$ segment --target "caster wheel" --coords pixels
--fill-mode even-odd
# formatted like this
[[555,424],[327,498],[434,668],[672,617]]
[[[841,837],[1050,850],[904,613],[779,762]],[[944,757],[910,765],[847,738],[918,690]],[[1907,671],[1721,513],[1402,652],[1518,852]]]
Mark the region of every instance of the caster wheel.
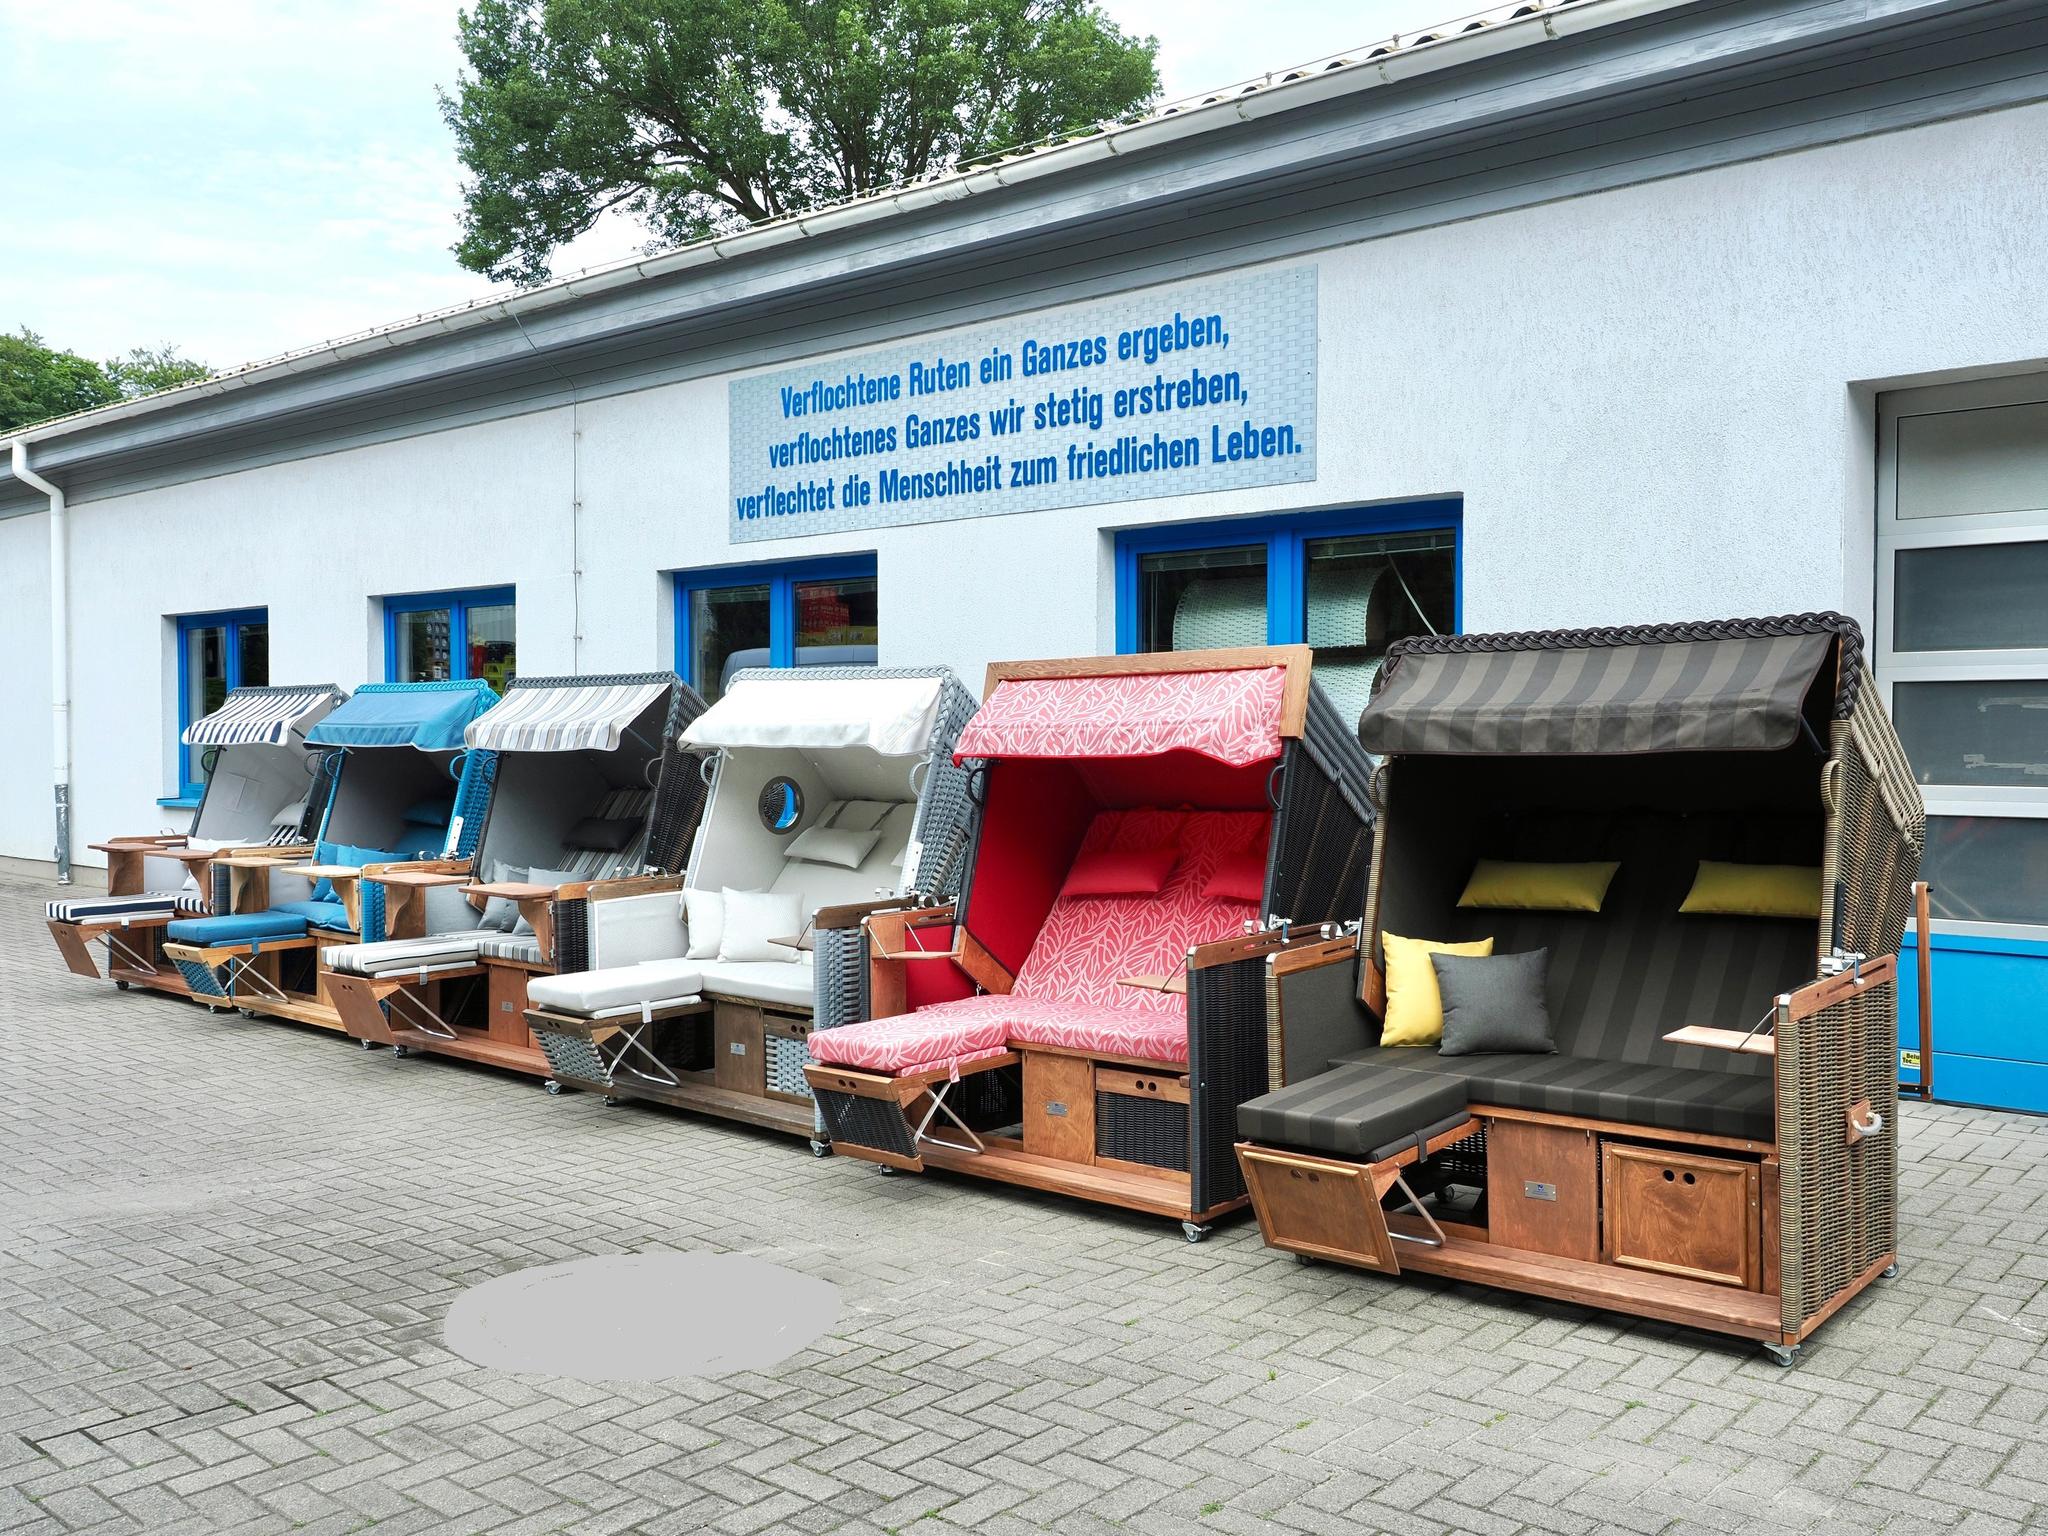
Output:
[[823,1142],[814,1138],[810,1140],[809,1145],[814,1157],[823,1159],[831,1154],[831,1148],[829,1143]]
[[117,990],[124,992],[131,990],[131,983],[125,980],[116,980],[115,983]]
[[876,1167],[877,1174],[883,1177],[894,1177],[898,1171],[895,1168],[887,1165],[878,1164]]
[[545,1081],[543,1085],[545,1092],[551,1096],[559,1096],[562,1091],[562,1085],[556,1080],[550,1079]]
[[1310,1266],[1314,1265],[1316,1261],[1312,1255],[1298,1253],[1293,1256],[1296,1263],[1301,1266]]
[[1893,1263],[1885,1268],[1882,1272],[1882,1277],[1886,1279],[1892,1279],[1896,1278],[1899,1272],[1897,1264]]
[[1191,1221],[1183,1221],[1181,1225],[1186,1241],[1191,1244],[1199,1243],[1212,1231],[1210,1226],[1196,1223]]
[[244,1018],[254,1019],[258,1016],[254,1010],[246,1007],[237,1007],[236,1011]]
[[367,1039],[360,1039],[358,1042],[360,1049],[366,1052],[373,1051],[376,1047],[375,1043]]
[[410,1053],[409,1048],[403,1045],[398,1044],[394,1044],[391,1049],[395,1058],[402,1058],[407,1057]]
[[1793,1366],[1800,1349],[1799,1345],[1787,1346],[1765,1343],[1763,1348],[1774,1364],[1781,1368],[1789,1368]]
[[605,1107],[619,1107],[621,1101],[614,1096],[607,1095],[603,1101]]

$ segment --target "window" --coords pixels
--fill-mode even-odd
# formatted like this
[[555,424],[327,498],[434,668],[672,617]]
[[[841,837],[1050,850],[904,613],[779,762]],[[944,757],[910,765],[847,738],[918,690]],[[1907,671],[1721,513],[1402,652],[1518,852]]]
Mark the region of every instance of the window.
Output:
[[1929,824],[1923,871],[1932,888],[1932,911],[1947,930],[2040,939],[2048,930],[2048,386],[2038,376],[1897,392],[1881,399],[1874,669],[1927,805]]
[[[179,734],[196,721],[219,708],[230,691],[241,686],[264,686],[269,682],[267,609],[249,610],[178,617]],[[179,746],[179,799],[196,800],[204,789],[204,748]]]
[[1306,642],[1315,648],[1315,676],[1347,719],[1357,720],[1390,643],[1410,635],[1456,631],[1459,623],[1457,502],[1436,502],[1375,510],[1134,530],[1118,537],[1118,649],[1125,653]]
[[878,588],[875,556],[867,555],[676,574],[677,669],[708,703],[719,699],[733,673],[747,667],[801,667],[876,664],[878,657]]
[[387,682],[412,682],[482,679],[501,693],[516,673],[514,588],[507,587],[384,598]]

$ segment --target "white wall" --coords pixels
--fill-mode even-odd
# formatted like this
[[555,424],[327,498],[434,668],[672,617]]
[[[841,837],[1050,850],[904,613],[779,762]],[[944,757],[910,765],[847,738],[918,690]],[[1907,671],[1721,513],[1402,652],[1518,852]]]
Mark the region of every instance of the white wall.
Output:
[[[383,672],[372,594],[515,583],[522,672],[639,669],[673,662],[665,570],[870,548],[879,552],[884,663],[948,662],[975,687],[990,659],[1100,651],[1114,639],[1106,527],[1456,494],[1465,498],[1464,621],[1468,629],[1547,627],[1842,607],[1870,619],[1871,392],[1877,385],[2022,366],[2048,356],[2048,288],[2038,277],[2048,226],[2037,168],[2048,161],[2048,107],[2036,105],[1327,251],[1321,255],[1318,483],[736,546],[728,544],[725,380],[704,380],[85,506],[74,515],[74,612],[89,641],[77,656],[78,845],[153,821],[169,770],[164,614],[269,604],[274,680],[358,682]],[[49,839],[12,792],[0,810],[0,854],[40,854]],[[0,594],[21,586],[13,546],[40,547],[39,522],[0,523]],[[27,692],[5,694],[6,738],[41,729],[32,667]],[[581,496],[581,599],[572,603],[572,502]],[[25,625],[26,602],[12,601],[0,626]],[[21,777],[47,802],[35,764]]]
[[[49,642],[47,513],[0,520],[0,656],[6,659],[0,674],[0,857],[51,858],[54,830]],[[86,838],[75,840],[81,850]]]

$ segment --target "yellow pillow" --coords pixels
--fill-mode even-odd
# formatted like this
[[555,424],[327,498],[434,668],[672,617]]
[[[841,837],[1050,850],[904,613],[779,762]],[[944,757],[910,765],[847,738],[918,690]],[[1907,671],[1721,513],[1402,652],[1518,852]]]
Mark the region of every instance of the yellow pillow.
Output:
[[1571,863],[1521,863],[1479,859],[1457,905],[1465,908],[1600,912],[1609,884],[1620,866],[1614,861]]
[[1492,955],[1494,938],[1466,943],[1442,943],[1404,938],[1384,932],[1386,1006],[1380,1042],[1382,1046],[1435,1046],[1441,1039],[1444,1020],[1439,984],[1429,956],[1433,953],[1483,957]]
[[1679,909],[1683,913],[1818,919],[1821,911],[1821,869],[1809,866],[1739,864],[1701,861],[1693,886]]

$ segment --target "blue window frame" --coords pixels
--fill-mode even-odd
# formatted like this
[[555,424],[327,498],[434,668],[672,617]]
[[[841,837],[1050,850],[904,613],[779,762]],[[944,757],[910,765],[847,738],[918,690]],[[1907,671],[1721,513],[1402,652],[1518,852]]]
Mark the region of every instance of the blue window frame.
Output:
[[384,616],[385,681],[406,682],[483,679],[501,692],[516,673],[516,588],[507,586],[386,597],[382,601]]
[[[190,725],[220,707],[228,693],[242,686],[265,686],[269,681],[267,608],[256,608],[177,617],[179,738]],[[177,794],[164,804],[196,803],[204,789],[203,749],[179,746],[179,785]]]
[[1316,647],[1316,676],[1347,716],[1357,716],[1389,643],[1408,635],[1459,630],[1462,618],[1462,503],[1454,498],[1361,509],[1164,526],[1126,531],[1116,539],[1116,633],[1119,653],[1306,642]]
[[873,553],[793,561],[712,568],[675,574],[676,669],[708,702],[717,700],[732,673],[746,666],[795,667],[876,663],[879,639],[877,562]]

